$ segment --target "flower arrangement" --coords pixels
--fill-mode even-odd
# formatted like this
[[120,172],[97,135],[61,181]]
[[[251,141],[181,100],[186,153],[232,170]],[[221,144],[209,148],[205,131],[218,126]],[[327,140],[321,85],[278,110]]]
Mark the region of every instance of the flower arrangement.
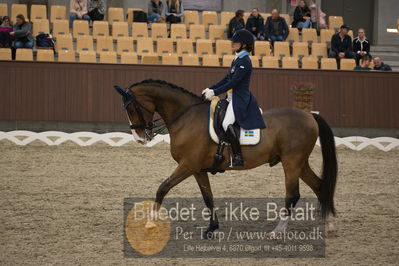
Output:
[[294,102],[293,107],[298,108],[306,111],[309,112],[313,110],[314,85],[314,84],[307,82],[294,82],[291,87],[291,91],[293,92],[294,96]]

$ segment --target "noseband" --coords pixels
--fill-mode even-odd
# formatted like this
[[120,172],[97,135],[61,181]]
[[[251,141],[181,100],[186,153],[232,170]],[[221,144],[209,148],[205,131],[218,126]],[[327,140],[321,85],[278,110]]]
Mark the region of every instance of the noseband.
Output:
[[[125,90],[125,92],[128,97],[123,97],[124,107],[126,111],[132,103],[137,113],[140,123],[138,124],[131,124],[130,127],[132,129],[136,129],[151,130],[155,127],[154,123],[155,121],[152,121],[146,122],[144,118],[143,111],[143,110],[146,111],[151,114],[153,113],[137,101],[136,95],[134,93],[131,89],[130,87]],[[156,121],[157,121],[161,119],[157,119]]]

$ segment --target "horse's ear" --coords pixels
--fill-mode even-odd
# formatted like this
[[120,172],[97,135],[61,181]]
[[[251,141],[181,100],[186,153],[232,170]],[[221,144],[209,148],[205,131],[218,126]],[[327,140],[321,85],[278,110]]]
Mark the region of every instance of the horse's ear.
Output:
[[116,85],[115,87],[114,85],[115,90],[121,95],[124,97],[128,96],[127,95],[125,91],[120,87]]

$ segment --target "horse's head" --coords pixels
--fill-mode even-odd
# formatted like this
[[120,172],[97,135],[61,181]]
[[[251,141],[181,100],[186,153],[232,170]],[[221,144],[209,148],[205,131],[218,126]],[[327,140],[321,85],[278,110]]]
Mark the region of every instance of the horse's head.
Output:
[[135,140],[141,144],[145,144],[152,139],[152,130],[154,126],[153,122],[153,118],[155,111],[155,106],[151,100],[147,96],[142,95],[138,92],[134,92],[132,88],[123,89],[118,86],[115,86],[116,91],[122,96],[123,104],[125,110],[126,110],[132,133]]

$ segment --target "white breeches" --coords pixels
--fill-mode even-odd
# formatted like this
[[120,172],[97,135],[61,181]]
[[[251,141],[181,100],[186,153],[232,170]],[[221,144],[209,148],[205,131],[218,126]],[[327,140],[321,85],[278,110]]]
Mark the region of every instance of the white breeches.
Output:
[[229,104],[227,108],[226,114],[222,124],[224,131],[227,131],[228,126],[235,123],[235,117],[233,107],[233,103],[232,96],[230,100],[229,98]]

